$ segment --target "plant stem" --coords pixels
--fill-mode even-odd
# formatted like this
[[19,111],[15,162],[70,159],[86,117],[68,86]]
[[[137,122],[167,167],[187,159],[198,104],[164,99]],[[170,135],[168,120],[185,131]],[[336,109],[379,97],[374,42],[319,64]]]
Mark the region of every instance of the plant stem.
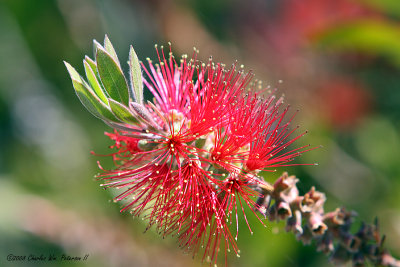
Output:
[[264,208],[270,221],[278,220],[286,220],[286,231],[291,231],[296,235],[297,239],[308,245],[314,240],[318,250],[326,254],[334,264],[342,264],[351,260],[354,266],[364,266],[368,261],[376,266],[381,266],[400,267],[400,261],[394,258],[384,246],[385,236],[381,236],[379,232],[379,226],[377,218],[373,224],[361,223],[359,230],[355,233],[351,233],[352,225],[357,214],[352,211],[350,212],[343,208],[338,208],[333,211],[325,213],[323,206],[326,200],[325,194],[317,191],[312,186],[311,190],[302,196],[299,195],[299,191],[296,185],[298,179],[294,176],[289,176],[286,172],[272,185],[267,183],[259,185],[259,189],[263,195],[257,200],[257,204]]

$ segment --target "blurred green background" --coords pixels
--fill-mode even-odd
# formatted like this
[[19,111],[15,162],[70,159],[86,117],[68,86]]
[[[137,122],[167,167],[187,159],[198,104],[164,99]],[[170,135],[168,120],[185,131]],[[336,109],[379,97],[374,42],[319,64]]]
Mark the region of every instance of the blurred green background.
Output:
[[[318,162],[320,166],[287,168],[288,172],[300,178],[299,187],[303,194],[313,185],[328,195],[327,209],[343,206],[357,211],[362,219],[371,222],[377,215],[380,219],[382,232],[387,234],[386,244],[395,256],[400,257],[400,3],[396,0],[190,0],[186,1],[170,0],[1,0],[0,5],[0,266],[42,266],[46,264],[70,266],[200,266],[199,259],[193,261],[190,255],[183,254],[172,237],[164,240],[151,230],[144,234],[146,223],[120,212],[117,204],[110,203],[110,192],[101,190],[93,176],[99,172],[95,161],[99,160],[107,167],[113,166],[108,159],[90,155],[90,151],[107,155],[110,142],[103,132],[111,130],[87,112],[76,97],[62,60],[68,61],[82,73],[82,60],[85,54],[92,55],[92,39],[102,40],[107,33],[116,48],[122,63],[127,59],[129,45],[133,44],[140,59],[155,58],[154,44],[172,42],[175,54],[193,53],[193,45],[200,50],[200,58],[206,60],[211,54],[215,60],[229,64],[236,60],[248,70],[253,70],[257,77],[286,95],[287,103],[301,110],[295,121],[310,132],[300,142],[324,147],[299,157],[298,163]],[[229,257],[230,266],[330,266],[325,256],[316,252],[313,245],[304,247],[290,234],[285,233],[282,224],[268,223],[267,230],[250,215],[254,233],[252,237],[243,221],[238,242],[242,258]],[[19,255],[89,256],[86,261],[57,261],[50,263],[27,261],[7,262],[8,254]],[[286,169],[264,176],[271,182]]]

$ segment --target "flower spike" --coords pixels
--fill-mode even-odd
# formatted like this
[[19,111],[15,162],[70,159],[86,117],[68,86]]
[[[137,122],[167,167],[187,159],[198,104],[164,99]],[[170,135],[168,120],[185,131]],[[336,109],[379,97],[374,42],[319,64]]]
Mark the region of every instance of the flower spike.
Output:
[[[228,68],[223,64],[215,63],[211,59],[204,63],[198,61],[196,48],[191,59],[186,54],[176,60],[169,47],[168,55],[163,49],[156,48],[159,63],[154,64],[149,58],[146,64],[140,62],[134,49],[130,46],[129,64],[129,80],[125,77],[113,46],[106,35],[104,46],[95,41],[95,61],[87,57],[83,60],[88,83],[67,63],[66,64],[78,96],[88,110],[115,130],[105,134],[116,143],[110,148],[114,150],[110,155],[116,164],[114,170],[105,170],[98,176],[104,188],[115,188],[120,191],[113,201],[121,203],[121,211],[128,211],[135,216],[141,216],[162,235],[177,235],[180,246],[195,255],[202,252],[202,259],[214,264],[219,261],[219,251],[223,248],[225,260],[230,251],[240,256],[236,242],[239,230],[239,220],[244,219],[251,233],[252,231],[244,207],[250,207],[261,222],[266,215],[265,208],[257,198],[262,198],[262,188],[269,187],[258,174],[259,171],[284,166],[294,165],[291,161],[311,148],[295,147],[295,141],[304,134],[295,135],[295,130],[289,126],[294,116],[288,117],[289,108],[284,106],[282,98],[276,98],[273,93],[266,93],[267,89],[256,92],[256,83],[252,82],[253,74],[244,72],[234,64]],[[143,95],[144,88],[154,95],[153,101],[144,102]],[[309,221],[317,223],[322,219],[316,217]],[[299,228],[299,222],[293,221],[293,227]],[[277,209],[288,208],[282,203]]]

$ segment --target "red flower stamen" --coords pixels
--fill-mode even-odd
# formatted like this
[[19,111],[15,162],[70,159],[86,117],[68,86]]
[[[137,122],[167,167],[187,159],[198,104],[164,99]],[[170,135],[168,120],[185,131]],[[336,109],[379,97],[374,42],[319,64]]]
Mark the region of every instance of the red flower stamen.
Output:
[[[258,207],[254,199],[261,196],[255,189],[264,182],[256,174],[261,170],[268,170],[281,166],[297,165],[290,163],[293,159],[312,148],[305,146],[289,149],[305,132],[293,137],[297,128],[290,128],[294,115],[287,120],[289,107],[283,108],[283,99],[262,91],[255,92],[256,86],[252,81],[252,73],[244,74],[242,70],[238,71],[235,64],[227,70],[223,64],[214,64],[211,58],[206,64],[197,61],[197,51],[190,60],[185,56],[177,63],[171,51],[166,59],[163,49],[157,51],[159,64],[154,64],[148,59],[148,67],[141,65],[147,77],[143,81],[148,90],[154,95],[154,101],[143,105],[135,102],[129,103],[129,109],[137,115],[138,123],[134,124],[112,121],[106,123],[119,130],[105,134],[116,143],[111,148],[117,151],[111,154],[116,166],[115,170],[105,171],[98,177],[104,181],[102,187],[120,189],[120,193],[114,197],[114,201],[122,203],[121,211],[128,211],[136,216],[143,216],[149,223],[148,228],[154,225],[161,236],[174,235],[178,236],[180,246],[192,252],[193,256],[202,251],[202,259],[217,264],[220,247],[224,249],[226,260],[228,251],[239,252],[236,242],[239,230],[239,217],[243,217],[251,233],[251,227],[245,212],[246,206],[250,207],[257,218],[262,222],[262,218],[257,214]],[[231,223],[236,226],[236,235],[231,235]]]

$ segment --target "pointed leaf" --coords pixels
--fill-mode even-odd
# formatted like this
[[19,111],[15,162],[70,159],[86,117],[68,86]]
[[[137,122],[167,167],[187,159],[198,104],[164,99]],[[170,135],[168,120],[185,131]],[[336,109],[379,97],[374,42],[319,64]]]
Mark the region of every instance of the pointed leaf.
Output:
[[96,59],[97,67],[100,77],[102,83],[105,89],[108,93],[110,97],[116,101],[129,106],[129,89],[122,70],[109,53],[105,51],[102,47],[98,46],[97,49]]
[[106,120],[118,122],[118,121],[108,107],[104,105],[100,99],[96,95],[93,91],[84,81],[73,67],[68,63],[64,61],[64,63],[71,77],[74,88],[77,95],[80,100],[85,107],[95,116],[101,119]]
[[64,61],[63,61],[67,69],[72,80],[80,81],[81,79],[80,75],[79,74],[68,62]]
[[97,77],[98,75],[98,74],[96,62],[89,57],[87,56],[86,55],[84,60],[88,63],[91,68],[94,74],[95,73]]
[[129,123],[139,124],[139,122],[138,120],[132,113],[129,109],[120,103],[112,99],[107,99],[109,100],[109,104],[111,108],[112,111],[117,118],[124,122]]
[[131,102],[130,104],[130,108],[137,114],[141,117],[144,122],[153,127],[160,130],[161,128],[154,120],[151,115],[148,111],[144,106],[134,102]]
[[89,65],[96,77],[100,85],[103,92],[106,96],[108,99],[109,97],[109,96],[107,92],[102,85],[100,77],[97,69],[97,65],[96,62],[89,57],[87,56],[85,56],[85,60]]
[[158,117],[162,119],[163,123],[166,125],[168,124],[167,120],[163,114],[152,102],[148,101],[147,102],[147,103],[153,110],[158,116]]
[[117,56],[116,52],[107,35],[105,35],[104,43],[104,47],[105,49],[113,58],[118,64],[120,67],[120,63]]
[[85,60],[84,61],[84,66],[86,74],[86,76],[91,86],[98,97],[107,105],[108,105],[108,102],[107,97],[104,93],[102,88],[94,72],[89,63]]
[[137,56],[132,46],[130,46],[129,60],[129,64],[130,70],[129,69],[130,74],[131,88],[131,92],[135,99],[137,103],[142,104],[143,104],[143,87],[142,74],[140,64]]
[[96,58],[97,50],[98,47],[103,47],[97,40],[93,39],[93,52],[94,58]]

